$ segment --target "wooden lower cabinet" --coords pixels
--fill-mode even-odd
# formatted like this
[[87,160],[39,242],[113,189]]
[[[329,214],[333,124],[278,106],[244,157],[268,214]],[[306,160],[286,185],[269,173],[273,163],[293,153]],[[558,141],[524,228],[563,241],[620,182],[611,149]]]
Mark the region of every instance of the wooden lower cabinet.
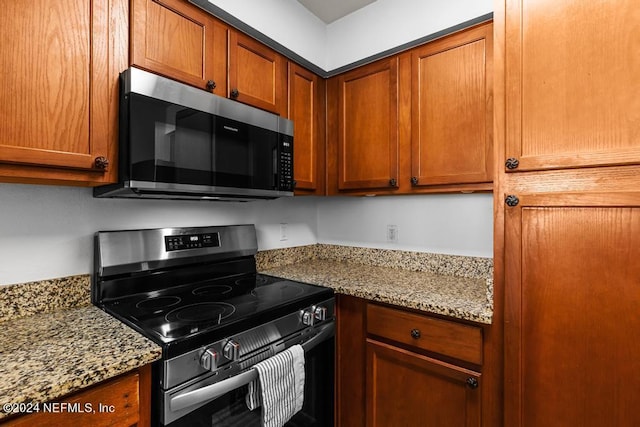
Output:
[[481,404],[480,373],[453,365],[400,348],[373,340],[367,338],[366,403],[367,426],[381,427],[392,426],[469,427],[481,425]]
[[97,427],[116,426],[120,427],[133,426],[143,427],[150,426],[150,407],[151,365],[147,365],[135,371],[104,382],[53,402],[39,404],[39,412],[10,419],[5,422],[0,421],[1,425],[8,427],[32,427],[36,426],[49,427],[67,427],[86,426]]
[[640,325],[640,192],[608,192],[602,193],[529,194],[510,194],[509,206],[505,206],[506,299],[505,316],[505,426],[526,427],[579,426],[585,427],[608,426],[630,427],[640,425],[640,387],[637,380],[640,376],[640,343],[637,338]]
[[482,328],[476,326],[386,305],[370,303],[360,298],[337,295],[336,425],[344,427],[386,426],[468,427],[482,425],[481,415],[483,382],[480,371],[482,360]]

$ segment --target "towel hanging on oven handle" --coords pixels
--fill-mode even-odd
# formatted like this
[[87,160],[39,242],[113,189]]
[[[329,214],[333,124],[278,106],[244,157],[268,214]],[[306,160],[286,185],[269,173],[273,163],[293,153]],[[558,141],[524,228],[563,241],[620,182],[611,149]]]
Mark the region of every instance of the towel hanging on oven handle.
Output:
[[[170,406],[172,411],[178,411],[197,404],[217,398],[233,390],[241,387],[256,379],[258,376],[256,369],[252,368],[251,369],[219,382],[194,390],[173,396],[170,401]],[[323,341],[335,335],[335,324],[332,322],[323,326],[318,333],[307,341],[301,344],[306,353]]]

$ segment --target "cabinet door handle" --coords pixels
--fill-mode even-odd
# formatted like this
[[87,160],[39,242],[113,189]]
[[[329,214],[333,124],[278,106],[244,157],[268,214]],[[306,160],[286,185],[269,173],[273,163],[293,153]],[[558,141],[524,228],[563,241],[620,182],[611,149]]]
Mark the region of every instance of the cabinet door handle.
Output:
[[479,384],[477,379],[473,377],[469,377],[466,381],[467,386],[471,389],[475,389],[478,388]]
[[517,169],[519,165],[519,160],[516,158],[508,158],[505,162],[505,166],[507,169],[512,170]]
[[418,178],[414,176],[415,177],[411,177],[411,181],[410,179],[412,185],[414,186],[418,184]]
[[519,200],[517,196],[513,195],[507,195],[505,198],[505,204],[510,207],[514,207],[518,205],[519,204]]
[[412,329],[410,333],[412,338],[417,339],[421,337],[421,333],[420,330],[416,329]]
[[104,170],[109,166],[109,161],[106,157],[102,156],[97,156],[94,161],[94,165],[97,169]]
[[208,80],[206,84],[206,88],[210,91],[212,91],[216,88],[216,84],[215,81],[211,80]]
[[392,187],[396,187],[397,185],[397,180],[395,178],[391,178],[389,181],[389,185]]
[[231,97],[234,98],[234,99],[239,97],[239,93],[238,89],[233,89],[230,94]]

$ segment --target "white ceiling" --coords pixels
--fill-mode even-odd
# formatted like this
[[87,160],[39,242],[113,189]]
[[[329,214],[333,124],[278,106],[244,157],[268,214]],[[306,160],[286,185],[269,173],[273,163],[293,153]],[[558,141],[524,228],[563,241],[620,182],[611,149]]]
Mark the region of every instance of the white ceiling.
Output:
[[299,2],[315,15],[327,24],[328,24],[359,9],[378,0],[297,0]]

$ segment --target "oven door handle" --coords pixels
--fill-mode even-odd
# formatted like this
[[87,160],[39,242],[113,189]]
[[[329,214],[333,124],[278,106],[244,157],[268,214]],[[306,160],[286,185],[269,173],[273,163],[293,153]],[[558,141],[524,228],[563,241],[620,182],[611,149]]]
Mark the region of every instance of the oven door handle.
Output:
[[[219,382],[191,391],[175,395],[170,400],[170,406],[172,411],[178,411],[200,403],[215,399],[229,392],[245,385],[258,378],[258,373],[256,369],[252,368],[244,372]],[[323,326],[318,333],[307,341],[301,344],[306,353],[325,340],[335,335],[335,324],[332,322]]]

